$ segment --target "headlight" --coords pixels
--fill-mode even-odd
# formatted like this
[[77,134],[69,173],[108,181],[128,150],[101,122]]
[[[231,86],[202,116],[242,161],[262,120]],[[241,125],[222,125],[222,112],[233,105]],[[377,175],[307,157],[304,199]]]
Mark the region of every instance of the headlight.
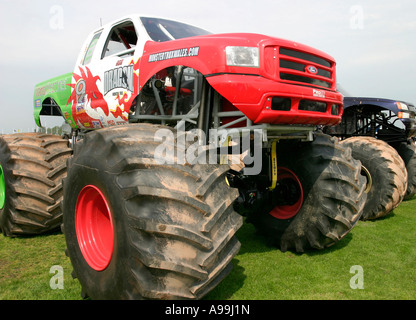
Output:
[[409,110],[407,105],[404,103],[400,102],[396,102],[397,107],[401,110]]
[[403,119],[407,119],[411,118],[410,113],[408,112],[398,112],[398,118]]
[[229,66],[250,67],[254,67],[259,68],[259,49],[256,47],[247,47],[231,46],[227,46],[226,49],[226,55],[227,65]]

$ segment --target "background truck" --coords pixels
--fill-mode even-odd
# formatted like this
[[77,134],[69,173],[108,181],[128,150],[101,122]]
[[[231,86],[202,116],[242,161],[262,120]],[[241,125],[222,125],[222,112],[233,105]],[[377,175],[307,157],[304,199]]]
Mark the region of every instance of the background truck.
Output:
[[345,144],[352,148],[353,157],[361,161],[363,166],[363,174],[367,179],[367,200],[362,218],[364,220],[385,217],[404,200],[412,198],[416,192],[416,157],[414,139],[416,135],[416,110],[414,105],[403,101],[379,98],[357,97],[352,96],[343,89],[339,88],[340,92],[344,94],[344,112],[342,121],[339,125],[325,128],[324,131],[343,140],[342,144]]
[[16,134],[0,137],[1,198],[0,225],[5,235],[35,234],[56,228],[61,222],[67,245],[67,252],[85,295],[95,299],[156,298],[201,298],[221,281],[231,270],[233,258],[241,246],[235,236],[245,217],[272,244],[283,250],[303,251],[312,248],[321,249],[333,245],[347,234],[360,218],[366,198],[364,177],[360,173],[362,164],[351,156],[351,150],[339,144],[338,140],[317,130],[318,126],[330,126],[340,123],[343,111],[342,95],[336,91],[335,60],[327,54],[302,44],[258,34],[213,34],[189,25],[169,20],[132,15],[97,29],[88,36],[81,50],[73,72],[38,84],[34,92],[34,119],[40,127],[42,115],[62,116],[72,129],[70,145],[61,137],[38,134]]

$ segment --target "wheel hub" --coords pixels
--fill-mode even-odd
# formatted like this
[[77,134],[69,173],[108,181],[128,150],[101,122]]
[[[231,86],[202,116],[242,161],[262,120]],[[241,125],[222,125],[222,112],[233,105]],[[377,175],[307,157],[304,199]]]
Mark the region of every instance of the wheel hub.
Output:
[[114,232],[111,212],[108,204],[102,192],[96,186],[88,185],[82,189],[78,197],[75,214],[75,226],[78,243],[82,253],[86,261],[90,267],[97,271],[103,271],[109,264],[113,255],[114,241]]
[[361,175],[363,175],[367,180],[365,191],[365,193],[369,193],[372,187],[373,183],[371,174],[367,168],[363,166],[361,166]]
[[280,167],[278,169],[278,186],[276,189],[277,193],[276,196],[281,200],[278,200],[278,204],[268,213],[278,219],[288,219],[294,217],[298,213],[302,206],[303,202],[303,189],[300,181],[294,172],[286,168]]

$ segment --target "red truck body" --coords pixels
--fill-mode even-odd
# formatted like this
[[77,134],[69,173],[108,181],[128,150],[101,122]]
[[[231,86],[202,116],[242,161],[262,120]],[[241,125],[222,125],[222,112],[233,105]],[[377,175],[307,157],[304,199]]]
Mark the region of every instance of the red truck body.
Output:
[[[159,70],[174,65],[186,65],[199,71],[204,75],[212,87],[255,123],[333,125],[340,122],[342,114],[342,95],[336,92],[336,78],[335,61],[329,55],[310,47],[289,41],[257,34],[229,34],[213,35],[177,40],[173,43],[168,42],[162,43],[148,42],[145,47],[144,54],[141,59],[139,69],[145,76],[140,78],[140,88],[148,81],[149,77]],[[227,46],[243,46],[260,48],[260,68],[244,67],[232,67],[226,65],[223,53]],[[181,48],[190,48],[196,45],[200,46],[198,56],[164,60],[157,63],[148,62],[149,56],[155,53],[165,52]],[[299,110],[299,104],[301,100],[321,102],[325,104],[327,108],[319,111]],[[285,98],[290,99],[290,110],[279,110],[278,104],[275,108],[273,102],[274,98]],[[308,72],[308,67],[315,67],[330,74],[326,77]],[[294,80],[286,79],[281,75],[292,75]],[[286,49],[286,54],[278,52],[282,48]],[[287,67],[282,67],[283,62],[289,62]],[[332,109],[333,105],[338,106],[335,113]],[[304,56],[303,59],[292,55]]]
[[[316,49],[290,41],[258,34],[239,33],[221,34],[208,34],[160,42],[152,40],[150,31],[144,28],[139,17],[126,18],[95,31],[87,38],[85,49],[81,51],[73,74],[57,80],[52,79],[36,86],[34,101],[36,122],[40,125],[39,115],[62,114],[73,129],[94,129],[127,123],[131,106],[147,82],[153,77],[167,68],[180,65],[193,69],[202,74],[211,86],[227,101],[227,111],[240,110],[253,124],[264,124],[337,125],[341,120],[343,109],[343,99],[341,94],[336,91],[336,63],[332,57]],[[127,44],[122,54],[116,53],[106,57],[105,52],[110,41],[114,41],[113,34],[118,25],[123,26],[130,22],[139,36],[135,46]],[[228,48],[243,48],[256,51],[258,63],[252,66],[233,65],[227,62]],[[144,35],[143,29],[149,33]]]

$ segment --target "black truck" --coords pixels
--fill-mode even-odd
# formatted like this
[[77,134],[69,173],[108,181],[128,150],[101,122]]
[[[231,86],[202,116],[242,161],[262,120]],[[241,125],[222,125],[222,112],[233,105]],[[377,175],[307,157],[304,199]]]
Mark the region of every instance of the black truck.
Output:
[[338,137],[345,144],[351,147],[353,157],[362,162],[362,173],[367,179],[367,201],[362,218],[363,220],[379,218],[385,216],[398,206],[402,200],[411,199],[416,193],[416,152],[415,144],[416,130],[416,109],[414,104],[402,101],[380,98],[354,97],[338,86],[339,91],[344,95],[344,112],[341,123],[334,127],[325,127],[323,132]]

